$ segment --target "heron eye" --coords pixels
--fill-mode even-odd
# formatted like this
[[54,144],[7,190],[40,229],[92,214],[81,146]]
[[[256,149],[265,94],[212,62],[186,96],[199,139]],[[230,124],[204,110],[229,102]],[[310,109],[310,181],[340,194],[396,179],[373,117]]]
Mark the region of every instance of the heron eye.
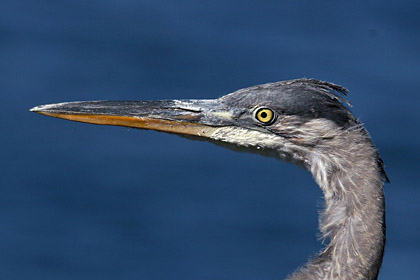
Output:
[[274,111],[270,109],[266,108],[260,108],[256,111],[255,116],[255,118],[260,122],[263,124],[268,125],[272,124],[275,120],[276,115]]

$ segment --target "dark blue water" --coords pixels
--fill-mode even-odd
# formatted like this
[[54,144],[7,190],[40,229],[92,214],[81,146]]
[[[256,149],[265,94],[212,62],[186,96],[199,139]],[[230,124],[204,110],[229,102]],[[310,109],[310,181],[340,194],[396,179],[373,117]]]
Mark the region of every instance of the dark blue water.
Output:
[[74,100],[204,98],[214,98],[237,89],[261,83],[303,77],[312,77],[337,83],[349,88],[353,111],[365,123],[382,155],[392,184],[386,185],[388,240],[380,279],[416,279],[420,273],[420,146],[419,142],[420,68],[420,5],[418,1],[371,1],[367,3],[328,1],[82,1],[21,1],[3,0],[0,4],[0,90],[1,94],[0,183],[0,279],[282,279],[323,247],[317,239],[317,211],[321,203],[321,193],[307,172],[292,165],[254,155],[236,153],[204,142],[196,142],[160,133],[89,125],[48,118],[29,112],[28,108],[41,104]]

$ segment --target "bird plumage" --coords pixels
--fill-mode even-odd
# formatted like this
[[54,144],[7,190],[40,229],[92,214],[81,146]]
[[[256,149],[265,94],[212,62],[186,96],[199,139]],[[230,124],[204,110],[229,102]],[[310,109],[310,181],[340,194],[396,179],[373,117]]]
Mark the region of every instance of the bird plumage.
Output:
[[274,157],[296,164],[310,171],[324,194],[325,206],[320,216],[320,229],[323,239],[328,241],[325,249],[305,266],[291,275],[289,279],[376,279],[382,262],[385,243],[385,208],[383,190],[383,182],[388,180],[380,157],[369,135],[363,126],[348,108],[349,104],[343,95],[348,92],[345,88],[331,83],[310,79],[299,79],[255,86],[239,90],[217,99],[199,100],[129,101],[100,101],[72,102],[39,106],[31,110],[55,117],[97,124],[115,125],[157,130],[205,140],[237,150],[243,150]]

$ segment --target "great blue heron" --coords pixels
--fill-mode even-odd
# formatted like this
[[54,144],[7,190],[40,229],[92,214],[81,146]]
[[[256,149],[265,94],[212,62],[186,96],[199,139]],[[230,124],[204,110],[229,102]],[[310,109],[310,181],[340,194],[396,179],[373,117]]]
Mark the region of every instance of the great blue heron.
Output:
[[383,167],[383,163],[368,133],[345,105],[346,101],[342,96],[348,91],[344,88],[331,83],[310,79],[293,80],[259,85],[239,90],[217,99],[199,100],[127,101],[100,101],[70,102],[34,107],[32,111],[54,117],[95,124],[112,125],[156,130],[204,139],[235,149],[241,149],[277,158],[294,163],[310,171],[323,192],[325,201],[325,208],[320,217],[320,229],[323,238],[329,240],[328,245],[306,265],[292,274],[289,279],[377,279],[384,252],[385,240],[385,210],[383,188],[383,182],[388,180]]

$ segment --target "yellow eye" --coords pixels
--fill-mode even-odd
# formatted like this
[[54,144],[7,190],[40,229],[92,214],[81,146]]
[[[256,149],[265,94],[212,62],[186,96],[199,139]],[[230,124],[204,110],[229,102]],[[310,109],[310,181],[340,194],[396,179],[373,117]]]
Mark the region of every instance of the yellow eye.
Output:
[[261,108],[257,110],[255,114],[256,119],[260,122],[267,125],[272,124],[275,120],[276,115],[275,112],[270,109],[266,108]]

